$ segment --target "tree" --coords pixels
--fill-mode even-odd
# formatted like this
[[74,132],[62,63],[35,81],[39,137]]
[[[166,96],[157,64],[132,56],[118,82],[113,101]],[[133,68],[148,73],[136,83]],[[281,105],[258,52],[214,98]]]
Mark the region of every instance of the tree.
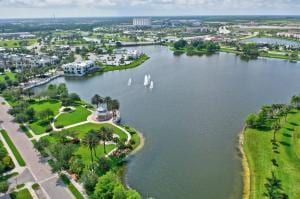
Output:
[[2,193],[6,193],[8,191],[9,185],[7,181],[1,181],[0,184],[0,192]]
[[182,39],[180,39],[180,40],[174,43],[174,48],[178,50],[178,49],[182,49],[182,48],[186,47],[187,43],[188,42]]
[[105,157],[102,157],[98,159],[96,167],[96,173],[97,171],[98,175],[102,175],[106,173],[108,171],[109,171],[111,164],[110,166],[110,162],[109,159]]
[[59,143],[50,146],[50,150],[51,154],[54,158],[55,159],[54,164],[54,171],[58,171],[59,172],[64,169],[69,169],[69,162],[73,155],[76,147],[72,144],[63,144]]
[[43,110],[38,113],[39,117],[42,119],[46,117],[48,121],[50,117],[50,116],[54,116],[54,112],[49,108],[47,108]]
[[70,162],[70,171],[74,173],[78,176],[80,176],[85,166],[81,158],[77,157],[73,157]]
[[78,94],[74,93],[70,93],[68,97],[71,99],[69,100],[76,101],[80,101],[81,100]]
[[267,191],[264,194],[267,198],[272,199],[286,199],[289,197],[285,194],[281,192],[282,188],[281,180],[280,180],[275,176],[274,172],[272,172],[272,176],[269,178],[267,178],[267,183],[265,183],[265,187]]
[[281,126],[280,126],[279,122],[275,121],[272,125],[273,133],[273,139],[271,140],[276,141],[276,133],[280,130]]
[[93,164],[93,150],[94,152],[95,157],[96,155],[96,150],[95,150],[99,142],[99,137],[97,135],[96,131],[92,129],[85,135],[85,137],[83,139],[83,144],[89,148],[92,162]]
[[291,104],[295,106],[297,108],[299,108],[300,106],[300,96],[299,95],[296,95],[292,96],[291,100]]
[[112,128],[103,126],[102,128],[101,126],[99,133],[98,131],[98,136],[101,141],[103,141],[104,152],[106,155],[106,142],[111,141],[113,138],[113,132]]
[[102,97],[97,94],[96,94],[92,97],[91,102],[91,103],[97,106],[97,109],[100,103],[102,98],[100,98]]
[[82,176],[81,181],[82,182],[85,189],[86,189],[87,193],[91,193],[93,192],[98,181],[98,177],[96,173],[93,171],[88,170],[84,172]]

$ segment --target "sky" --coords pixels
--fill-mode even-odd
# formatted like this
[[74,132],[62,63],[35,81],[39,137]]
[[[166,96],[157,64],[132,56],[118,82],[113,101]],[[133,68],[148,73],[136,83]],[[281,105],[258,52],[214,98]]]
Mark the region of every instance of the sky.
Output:
[[57,17],[71,17],[114,16],[153,16],[204,15],[300,15],[300,0],[0,0],[0,18],[18,18],[53,17],[54,15]]

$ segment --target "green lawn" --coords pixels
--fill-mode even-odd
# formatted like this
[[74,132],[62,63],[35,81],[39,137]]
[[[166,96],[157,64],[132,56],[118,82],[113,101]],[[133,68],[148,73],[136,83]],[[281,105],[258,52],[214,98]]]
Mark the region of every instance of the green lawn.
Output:
[[75,133],[78,137],[78,138],[82,139],[88,131],[92,129],[97,130],[98,130],[103,126],[110,127],[114,130],[114,134],[115,134],[119,135],[120,139],[127,139],[127,134],[125,133],[121,130],[116,127],[111,125],[112,124],[102,124],[89,123],[85,124],[71,128],[70,128],[64,131]]
[[57,115],[59,112],[60,106],[61,108],[61,103],[59,101],[55,100],[40,100],[42,101],[37,101],[31,104],[30,107],[35,108],[33,109],[37,112],[39,112],[46,109],[47,108],[51,109],[54,113],[54,115]]
[[[37,113],[47,108],[51,109],[54,113],[54,115],[57,115],[61,106],[61,104],[59,101],[53,100],[43,100],[41,101],[35,102],[30,105]],[[47,122],[39,119],[27,125],[32,129],[32,130],[35,134],[39,135],[45,133],[45,132],[47,128],[50,124],[50,122]]]
[[23,189],[17,192],[14,192],[10,193],[10,195],[11,199],[32,199],[32,197],[28,189]]
[[[300,110],[295,110],[288,115],[287,123],[283,119],[281,120],[282,124],[282,128],[276,135],[278,147],[278,153],[273,152],[271,140],[274,132],[271,130],[260,131],[256,129],[252,129],[248,128],[245,132],[244,137],[244,148],[249,164],[251,176],[251,188],[250,199],[258,199],[263,198],[263,194],[266,190],[264,185],[266,182],[266,178],[271,176],[271,171],[274,171],[275,175],[282,181],[282,187],[284,192],[291,198],[300,198],[300,176]],[[272,159],[277,161],[278,166],[273,166]]]
[[3,136],[5,140],[15,157],[20,166],[25,166],[26,164],[19,152],[10,138],[8,134],[5,130],[1,130],[2,136]]
[[76,108],[75,110],[70,112],[61,114],[58,118],[56,118],[55,122],[55,126],[62,125],[62,126],[66,126],[74,124],[81,122],[86,121],[87,117],[91,114],[91,112],[87,110],[87,109],[81,106],[77,106],[74,108]]
[[[91,159],[90,152],[89,148],[86,146],[80,146],[76,152],[75,154],[81,156],[82,159],[85,165],[90,165],[92,163]],[[103,144],[99,144],[96,149],[96,153],[97,157],[101,157],[105,155],[104,153],[104,149]],[[112,145],[106,145],[106,152],[108,153],[115,148],[115,145],[111,144]],[[94,159],[95,161],[95,156]]]
[[26,41],[28,42],[28,46],[35,44],[38,41],[35,39],[31,39],[19,40],[11,39],[9,40],[0,40],[0,47],[11,48],[18,48],[20,47],[20,43],[18,43],[22,41]]

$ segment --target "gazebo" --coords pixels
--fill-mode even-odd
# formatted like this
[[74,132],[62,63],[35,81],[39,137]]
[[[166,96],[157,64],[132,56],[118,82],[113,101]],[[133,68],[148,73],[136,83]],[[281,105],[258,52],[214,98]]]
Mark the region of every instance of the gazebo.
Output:
[[112,114],[111,112],[107,110],[107,108],[103,106],[99,106],[96,110],[96,116],[97,120],[102,121],[110,120],[112,118]]

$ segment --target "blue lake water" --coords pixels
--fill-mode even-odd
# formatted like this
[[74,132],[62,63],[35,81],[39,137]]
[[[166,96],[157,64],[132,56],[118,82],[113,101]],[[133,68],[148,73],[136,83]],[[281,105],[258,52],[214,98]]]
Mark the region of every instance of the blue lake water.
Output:
[[[292,95],[300,92],[300,64],[276,59],[259,59],[247,62],[232,54],[221,53],[210,56],[195,56],[189,57],[185,55],[175,56],[165,46],[148,46],[139,48],[151,57],[147,62],[134,69],[110,72],[97,76],[86,78],[59,78],[52,83],[65,82],[71,92],[75,92],[88,102],[95,93],[119,99],[121,106],[122,121],[140,130],[145,136],[145,147],[132,158],[128,165],[125,178],[129,185],[137,190],[145,196],[166,199],[196,199],[203,198],[210,199],[241,198],[242,187],[241,168],[236,149],[237,137],[242,128],[244,119],[250,112],[256,111],[264,104],[287,102]],[[154,87],[152,91],[143,86],[144,74],[150,74],[154,82]],[[129,77],[133,79],[132,87],[127,85]],[[42,89],[46,86],[37,89]]]

